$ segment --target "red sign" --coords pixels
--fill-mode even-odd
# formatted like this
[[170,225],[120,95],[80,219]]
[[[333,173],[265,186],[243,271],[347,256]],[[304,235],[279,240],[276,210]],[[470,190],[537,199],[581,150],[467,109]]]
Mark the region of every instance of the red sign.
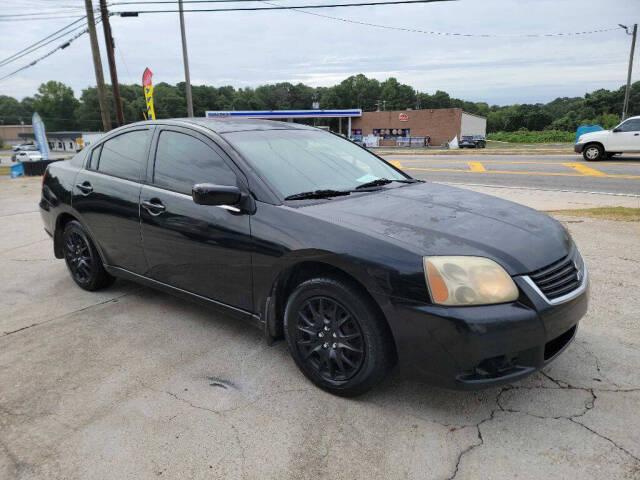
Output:
[[153,75],[150,69],[146,68],[143,74],[142,80],[143,84],[144,87],[151,85],[152,81],[152,75]]
[[409,120],[409,117],[407,113],[400,113],[398,117],[399,119],[399,121],[406,122]]

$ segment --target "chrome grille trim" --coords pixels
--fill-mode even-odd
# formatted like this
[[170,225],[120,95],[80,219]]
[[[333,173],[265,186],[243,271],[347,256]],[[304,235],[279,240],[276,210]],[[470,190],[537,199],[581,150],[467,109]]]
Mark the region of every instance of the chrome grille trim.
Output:
[[[580,295],[585,291],[588,285],[588,273],[586,265],[579,252],[576,250],[571,259],[571,262],[575,262],[576,268],[582,277],[579,286],[573,290],[561,296],[551,299],[548,298],[529,275],[520,275],[519,277],[523,279],[545,302],[551,305],[555,305],[567,302]],[[553,263],[557,264],[561,262],[560,261]]]

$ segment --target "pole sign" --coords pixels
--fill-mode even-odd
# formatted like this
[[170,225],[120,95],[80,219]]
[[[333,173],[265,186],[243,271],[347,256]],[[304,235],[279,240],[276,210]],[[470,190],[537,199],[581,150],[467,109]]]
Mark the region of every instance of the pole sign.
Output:
[[42,160],[50,160],[50,154],[48,142],[46,136],[45,130],[45,126],[41,118],[37,112],[35,112],[32,117],[32,124],[34,131],[35,138],[38,145],[38,148],[41,154]]
[[153,96],[152,73],[149,68],[146,68],[143,74],[142,80],[145,98],[146,103],[147,115],[147,120],[155,120],[155,115],[153,101]]

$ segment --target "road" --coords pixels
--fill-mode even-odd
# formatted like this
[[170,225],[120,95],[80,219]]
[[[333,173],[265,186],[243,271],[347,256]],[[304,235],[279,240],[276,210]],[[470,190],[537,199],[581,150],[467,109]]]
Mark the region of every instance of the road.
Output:
[[608,161],[594,162],[585,162],[577,155],[504,155],[478,154],[450,155],[443,154],[431,155],[412,155],[406,154],[384,155],[385,159],[393,162],[415,178],[440,182],[464,184],[536,188],[548,190],[567,190],[583,192],[602,192],[606,193],[640,195],[640,155],[624,155]]

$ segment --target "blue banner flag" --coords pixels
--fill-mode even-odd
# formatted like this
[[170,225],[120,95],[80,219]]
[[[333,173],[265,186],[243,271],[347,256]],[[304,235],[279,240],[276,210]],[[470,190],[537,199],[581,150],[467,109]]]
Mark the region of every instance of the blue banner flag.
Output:
[[37,112],[34,112],[32,119],[32,123],[34,131],[35,138],[40,152],[43,160],[50,160],[50,155],[48,142],[46,137],[45,128],[44,124],[41,118]]

